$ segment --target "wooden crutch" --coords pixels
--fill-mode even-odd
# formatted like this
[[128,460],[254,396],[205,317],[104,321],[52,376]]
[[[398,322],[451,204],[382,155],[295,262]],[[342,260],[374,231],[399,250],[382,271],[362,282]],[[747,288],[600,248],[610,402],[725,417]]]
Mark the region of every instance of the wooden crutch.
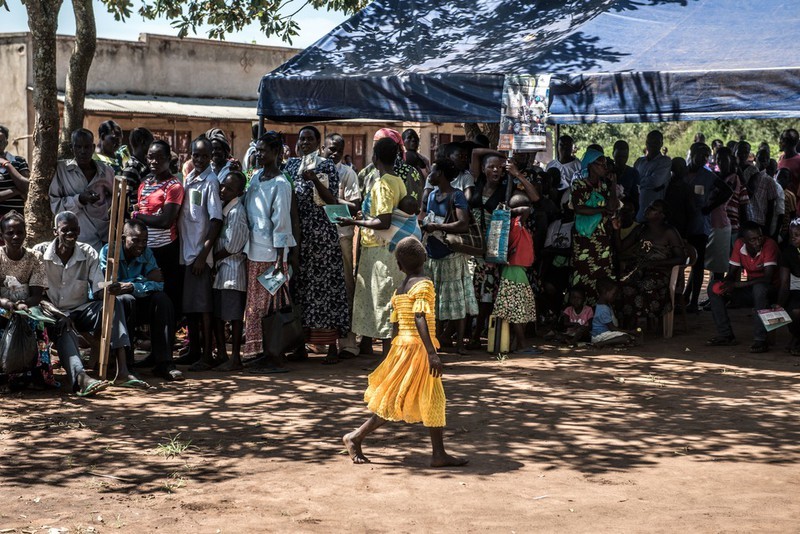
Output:
[[115,304],[115,295],[111,295],[107,287],[117,281],[123,228],[124,228],[124,217],[127,206],[127,181],[122,176],[116,176],[114,182],[109,224],[107,260],[103,288],[103,302],[101,332],[101,340],[99,360],[100,379],[105,380],[107,376],[107,367],[109,359]]

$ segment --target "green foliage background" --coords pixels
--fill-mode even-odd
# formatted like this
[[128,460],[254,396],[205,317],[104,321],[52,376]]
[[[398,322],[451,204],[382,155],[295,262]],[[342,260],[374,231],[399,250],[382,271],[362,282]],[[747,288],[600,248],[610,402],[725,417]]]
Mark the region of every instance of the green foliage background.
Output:
[[575,140],[580,157],[588,144],[597,143],[604,147],[606,154],[610,155],[614,142],[619,139],[627,140],[630,145],[630,164],[643,152],[647,133],[656,128],[664,134],[664,144],[669,150],[670,157],[685,156],[697,132],[704,133],[709,146],[714,139],[721,139],[726,143],[731,140],[735,141],[746,140],[752,144],[754,152],[762,141],[766,141],[770,146],[772,157],[776,159],[779,153],[778,140],[780,132],[788,128],[798,128],[798,121],[787,119],[771,119],[767,120],[722,120],[690,122],[685,121],[658,123],[573,125],[561,126],[561,133],[571,135]]

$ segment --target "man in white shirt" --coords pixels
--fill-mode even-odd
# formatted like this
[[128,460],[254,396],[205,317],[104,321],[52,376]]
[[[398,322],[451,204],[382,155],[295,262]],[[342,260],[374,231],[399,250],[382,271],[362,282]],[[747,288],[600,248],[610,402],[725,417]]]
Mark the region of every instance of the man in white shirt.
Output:
[[49,190],[50,203],[53,215],[67,210],[77,216],[81,232],[77,240],[99,250],[108,238],[109,215],[114,182],[114,172],[111,167],[92,158],[94,151],[93,135],[91,131],[82,128],[72,132],[71,141],[74,159],[58,161],[56,174],[51,183]]
[[[347,206],[352,216],[360,209],[361,199],[357,173],[351,167],[342,163],[345,146],[345,139],[339,133],[330,133],[325,139],[322,156],[333,161],[339,176],[339,188],[338,199],[339,203]],[[349,308],[352,314],[353,299],[355,286],[354,275],[354,227],[337,225],[341,250],[343,258],[345,282]],[[340,357],[354,357],[358,355],[359,351],[354,332],[349,332],[347,336],[339,340]]]
[[568,135],[563,135],[558,138],[557,147],[558,157],[548,163],[545,170],[548,170],[553,168],[558,169],[561,175],[561,183],[559,190],[571,187],[574,176],[581,171],[581,162],[573,155],[574,145],[574,141],[572,137]]
[[91,379],[86,373],[81,360],[76,331],[89,333],[99,338],[102,319],[102,295],[104,290],[116,295],[110,346],[116,358],[118,385],[131,388],[148,389],[149,385],[137,378],[127,367],[126,351],[131,345],[126,322],[126,314],[132,310],[136,299],[131,295],[121,295],[122,287],[118,282],[104,288],[100,287],[104,277],[101,270],[98,253],[90,246],[77,240],[81,231],[78,217],[68,210],[55,215],[55,240],[37,245],[34,250],[41,254],[47,278],[47,299],[67,316],[48,328],[48,334],[53,340],[63,366],[72,385],[73,391],[80,396],[91,396],[108,387],[111,383]]
[[212,355],[211,324],[213,306],[211,268],[213,264],[212,250],[222,227],[222,204],[219,193],[219,183],[210,165],[212,149],[211,140],[201,136],[192,143],[192,161],[194,168],[186,177],[184,185],[184,200],[178,219],[180,242],[180,255],[179,262],[184,268],[184,280],[182,308],[187,317],[189,329],[189,353],[175,362],[179,364],[196,363],[190,370],[199,371],[212,369],[215,363]]

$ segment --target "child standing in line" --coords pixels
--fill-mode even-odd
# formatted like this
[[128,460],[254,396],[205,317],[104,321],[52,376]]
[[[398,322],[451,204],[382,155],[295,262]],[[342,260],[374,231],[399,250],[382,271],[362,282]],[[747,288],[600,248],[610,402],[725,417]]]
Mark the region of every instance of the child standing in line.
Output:
[[467,460],[450,456],[445,451],[443,440],[446,400],[442,383],[442,364],[436,352],[438,341],[431,333],[435,331],[435,293],[432,281],[424,275],[424,266],[427,256],[425,249],[417,239],[409,236],[398,243],[395,254],[400,269],[406,276],[392,298],[393,310],[391,316],[395,333],[390,350],[384,361],[368,378],[368,386],[364,398],[373,414],[361,427],[343,437],[343,441],[353,462],[359,464],[370,462],[360,448],[364,439],[388,421],[422,422],[424,426],[429,427],[433,452],[431,462],[431,467],[445,467],[466,465]]
[[493,312],[495,316],[510,323],[515,338],[510,351],[525,354],[542,354],[541,350],[534,346],[527,346],[525,332],[527,324],[536,320],[535,298],[525,270],[533,264],[534,258],[533,238],[525,224],[531,213],[530,200],[525,193],[515,193],[508,202],[512,217],[509,240],[508,264],[502,268],[501,280]]
[[180,262],[184,270],[182,308],[187,318],[189,339],[189,353],[175,362],[179,364],[191,364],[190,371],[210,371],[215,363],[212,353],[212,323],[213,301],[211,270],[213,260],[212,249],[222,226],[222,209],[219,193],[219,183],[210,166],[211,154],[211,142],[202,136],[191,144],[193,170],[186,176],[184,200],[179,216]]
[[632,344],[634,340],[633,336],[625,332],[618,329],[618,322],[610,305],[615,301],[618,290],[617,283],[608,278],[601,278],[597,283],[598,300],[595,309],[592,323],[591,338],[592,344],[596,347],[615,346]]
[[[240,201],[247,179],[240,171],[230,171],[220,182],[220,196],[222,204],[223,227],[214,248],[214,260],[217,272],[213,284],[213,324],[218,356],[223,362],[214,369],[220,371],[229,371],[242,369],[240,350],[247,293],[247,274],[246,259],[243,252],[249,236],[246,208]],[[225,324],[227,320],[231,323],[232,343],[231,356],[228,360],[225,339]]]
[[590,306],[586,305],[586,297],[585,292],[581,287],[576,287],[571,289],[569,297],[569,304],[564,310],[560,318],[566,341],[573,345],[581,341],[586,341],[590,339],[592,320],[594,316],[594,312]]

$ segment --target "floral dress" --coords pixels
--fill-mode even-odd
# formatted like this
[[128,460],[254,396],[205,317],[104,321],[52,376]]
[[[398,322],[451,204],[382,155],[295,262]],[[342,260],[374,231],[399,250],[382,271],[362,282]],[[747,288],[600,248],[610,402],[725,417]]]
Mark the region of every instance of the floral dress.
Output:
[[[589,235],[583,235],[578,229],[580,216],[576,214],[576,222],[573,228],[572,253],[572,260],[573,272],[570,287],[582,286],[586,292],[587,303],[592,306],[597,300],[596,284],[598,280],[605,277],[614,278],[611,238],[607,223],[607,217],[603,214],[600,221]],[[609,196],[608,184],[601,180],[595,188],[586,178],[573,181],[571,203],[575,207],[587,205],[594,193],[598,193],[606,202]]]
[[[296,278],[296,283],[291,286],[293,298],[301,306],[303,327],[308,331],[307,341],[311,343],[332,344],[350,330],[349,311],[343,267],[343,259],[336,225],[330,222],[323,208],[314,202],[314,183],[302,178],[300,174],[301,158],[289,158],[284,169],[294,183],[301,230],[299,272]],[[339,185],[339,176],[332,161],[318,158],[315,173],[327,175],[329,189],[334,198],[338,197]]]

